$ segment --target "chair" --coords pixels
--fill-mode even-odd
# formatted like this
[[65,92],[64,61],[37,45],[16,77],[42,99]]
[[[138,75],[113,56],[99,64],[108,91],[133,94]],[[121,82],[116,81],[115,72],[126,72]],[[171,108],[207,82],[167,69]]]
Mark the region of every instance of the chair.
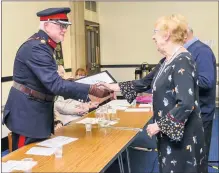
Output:
[[9,132],[8,135],[8,146],[9,152],[12,152],[12,132]]

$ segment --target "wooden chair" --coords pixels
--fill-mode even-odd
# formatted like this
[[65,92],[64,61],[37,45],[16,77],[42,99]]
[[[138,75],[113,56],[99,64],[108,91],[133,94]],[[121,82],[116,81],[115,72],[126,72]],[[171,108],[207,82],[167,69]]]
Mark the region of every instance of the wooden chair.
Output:
[[9,132],[8,135],[8,146],[9,152],[12,152],[12,132]]

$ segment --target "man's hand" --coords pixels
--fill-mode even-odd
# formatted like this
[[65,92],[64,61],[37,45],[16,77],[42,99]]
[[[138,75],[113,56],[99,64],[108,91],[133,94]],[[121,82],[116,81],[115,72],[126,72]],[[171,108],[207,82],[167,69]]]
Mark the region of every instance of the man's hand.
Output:
[[99,87],[96,85],[91,85],[90,87],[89,94],[97,97],[102,98],[110,95],[110,93],[113,93],[113,90],[108,89],[110,88],[103,87]]

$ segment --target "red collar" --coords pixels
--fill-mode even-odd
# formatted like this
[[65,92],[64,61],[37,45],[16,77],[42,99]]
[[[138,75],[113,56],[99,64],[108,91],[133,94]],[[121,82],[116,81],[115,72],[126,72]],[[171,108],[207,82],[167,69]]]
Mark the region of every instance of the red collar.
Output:
[[56,48],[57,44],[56,42],[49,38],[48,41],[47,41],[50,46],[54,49]]

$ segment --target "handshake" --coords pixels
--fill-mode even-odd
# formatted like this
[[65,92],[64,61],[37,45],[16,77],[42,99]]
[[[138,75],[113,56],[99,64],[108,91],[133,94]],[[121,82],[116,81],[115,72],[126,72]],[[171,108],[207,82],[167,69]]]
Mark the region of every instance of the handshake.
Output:
[[118,84],[113,84],[101,83],[97,83],[99,84],[91,85],[90,87],[89,94],[97,97],[102,98],[112,95],[114,96],[112,97],[115,97],[114,93],[115,91],[119,91],[117,87],[115,87],[115,85],[118,86]]

